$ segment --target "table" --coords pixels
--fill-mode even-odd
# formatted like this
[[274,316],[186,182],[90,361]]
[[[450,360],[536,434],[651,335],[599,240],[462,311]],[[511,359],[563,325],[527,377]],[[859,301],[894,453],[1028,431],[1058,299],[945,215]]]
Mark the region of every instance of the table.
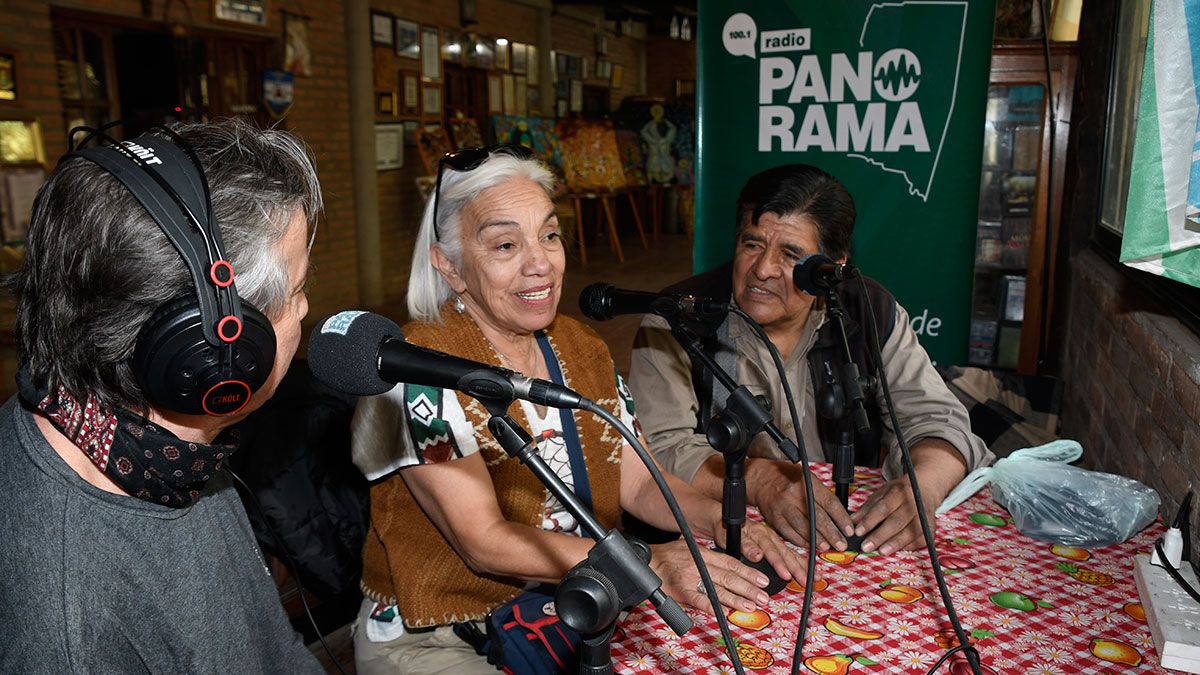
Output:
[[[1135,554],[1147,554],[1164,528],[1157,522],[1123,544],[1088,550],[1056,546],[1021,535],[986,488],[937,520],[936,545],[959,620],[979,651],[986,673],[1086,674],[1162,672],[1134,582],[1132,561]],[[928,553],[923,550],[888,555],[826,552],[817,563],[813,599],[801,673],[926,672],[956,640],[929,568]],[[733,673],[732,664],[722,650],[715,618],[688,608],[696,626],[684,637],[676,637],[646,604],[636,607],[621,625],[611,650],[616,673]],[[729,625],[747,672],[789,673],[803,597],[795,582],[753,615],[735,612],[739,625]],[[855,509],[883,481],[877,470],[859,469],[850,506]],[[964,675],[972,672],[959,652],[937,672]],[[829,481],[830,465],[813,464],[814,476]]]

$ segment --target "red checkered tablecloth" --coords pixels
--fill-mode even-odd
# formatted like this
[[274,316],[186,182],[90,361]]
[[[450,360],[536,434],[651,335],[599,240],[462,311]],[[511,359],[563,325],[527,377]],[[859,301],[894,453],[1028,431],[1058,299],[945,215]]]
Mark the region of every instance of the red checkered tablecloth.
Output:
[[[985,489],[937,520],[936,544],[956,611],[981,655],[985,673],[1088,674],[1166,672],[1160,668],[1133,578],[1132,557],[1148,552],[1163,529],[1158,522],[1123,544],[1089,550],[1056,546],[1021,535]],[[817,563],[812,608],[800,672],[837,674],[868,672],[925,672],[956,642],[924,550],[887,555],[825,553]],[[696,627],[677,638],[645,603],[634,610],[621,625],[612,648],[615,670],[622,673],[734,673],[731,662],[721,648],[719,630],[713,617],[689,608]],[[789,587],[772,598],[769,604],[730,627],[747,672],[789,673],[800,614],[803,593]],[[883,481],[877,471],[863,469],[857,476],[850,507],[855,508]],[[971,671],[959,653],[938,672],[962,675]],[[814,465],[814,475],[828,481],[829,465]]]

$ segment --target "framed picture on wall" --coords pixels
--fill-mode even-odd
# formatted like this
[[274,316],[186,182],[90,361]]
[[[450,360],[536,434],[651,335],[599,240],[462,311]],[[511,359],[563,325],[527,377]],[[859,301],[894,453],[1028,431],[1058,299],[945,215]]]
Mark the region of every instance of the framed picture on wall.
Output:
[[18,96],[17,84],[16,55],[14,51],[0,51],[0,102],[9,102],[16,101]]
[[522,74],[526,73],[527,67],[527,46],[522,43],[513,43],[511,46],[511,71],[517,74]]
[[503,113],[502,81],[499,74],[493,73],[488,75],[488,108],[489,114],[499,114]]
[[441,81],[440,32],[436,26],[422,26],[421,31],[420,59],[422,64],[420,76],[427,81]]
[[375,10],[371,10],[370,17],[370,23],[372,34],[372,41],[373,45],[385,47],[393,47],[395,43],[395,21],[394,16],[388,13]]
[[515,84],[513,75],[509,73],[502,74],[503,108],[504,113],[510,115],[516,114]]
[[31,218],[32,207],[37,194],[45,179],[45,171],[40,165],[0,171],[0,239],[7,243],[21,242],[25,240]]
[[442,113],[442,94],[440,86],[433,86],[427,85],[423,88],[422,105],[422,113],[426,115],[435,116],[440,116]]
[[396,18],[395,23],[396,28],[395,43],[395,54],[405,58],[418,59],[420,52],[420,42],[419,27],[418,23]]
[[538,51],[536,46],[528,44],[525,45],[526,59],[526,71],[530,87],[536,87],[539,83],[539,76],[540,64],[538,58]]
[[527,77],[520,75],[514,76],[516,105],[515,114],[523,116],[528,115],[528,96]]
[[377,93],[377,108],[376,112],[378,116],[394,116],[396,113],[396,103],[397,97],[394,91],[382,92]]
[[3,142],[0,146],[0,165],[16,165],[44,163],[45,156],[40,123],[36,118],[23,118],[21,119],[0,119],[0,138]]
[[400,81],[402,96],[402,103],[401,112],[404,114],[418,114],[420,103],[420,87],[418,73],[407,71],[401,71],[400,76]]
[[569,95],[569,110],[572,112],[581,112],[583,105],[583,85],[582,80],[576,79],[570,80]]
[[267,0],[213,0],[213,18],[218,21],[238,24],[263,28],[267,27],[268,21]]
[[495,41],[494,64],[496,69],[501,70],[510,70],[510,45],[507,39],[498,37]]
[[377,166],[377,170],[389,170],[403,167],[405,140],[405,128],[403,124],[377,124],[375,128],[375,142]]
[[309,76],[313,75],[309,33],[309,18],[283,10],[284,34],[285,41],[283,70],[292,72],[296,76]]

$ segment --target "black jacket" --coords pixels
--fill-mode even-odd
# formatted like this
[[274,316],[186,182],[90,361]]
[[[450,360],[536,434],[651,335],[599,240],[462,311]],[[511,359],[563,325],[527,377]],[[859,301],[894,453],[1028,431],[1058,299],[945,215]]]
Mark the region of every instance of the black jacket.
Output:
[[[240,449],[231,457],[231,467],[247,484],[262,507],[257,509],[253,498],[239,489],[256,536],[263,549],[287,561],[286,551],[296,563],[298,575],[304,587],[326,602],[359,593],[363,546],[369,522],[369,494],[367,482],[350,460],[350,424],[357,398],[330,389],[314,379],[305,360],[295,359],[271,400],[240,424]],[[282,549],[270,530],[282,541]]]

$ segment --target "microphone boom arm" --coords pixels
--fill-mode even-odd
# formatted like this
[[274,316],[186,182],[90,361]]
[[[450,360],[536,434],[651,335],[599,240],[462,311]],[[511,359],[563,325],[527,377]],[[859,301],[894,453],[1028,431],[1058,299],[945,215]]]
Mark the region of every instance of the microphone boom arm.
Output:
[[[694,333],[685,327],[676,319],[668,319],[672,333],[681,346],[687,351],[690,357],[698,361],[731,393],[736,391],[739,387],[732,377],[721,368],[712,357],[704,351]],[[762,428],[791,462],[800,463],[801,450],[777,428],[767,415],[767,420]],[[803,444],[803,438],[798,436],[799,443]],[[759,430],[750,430],[754,434]]]

